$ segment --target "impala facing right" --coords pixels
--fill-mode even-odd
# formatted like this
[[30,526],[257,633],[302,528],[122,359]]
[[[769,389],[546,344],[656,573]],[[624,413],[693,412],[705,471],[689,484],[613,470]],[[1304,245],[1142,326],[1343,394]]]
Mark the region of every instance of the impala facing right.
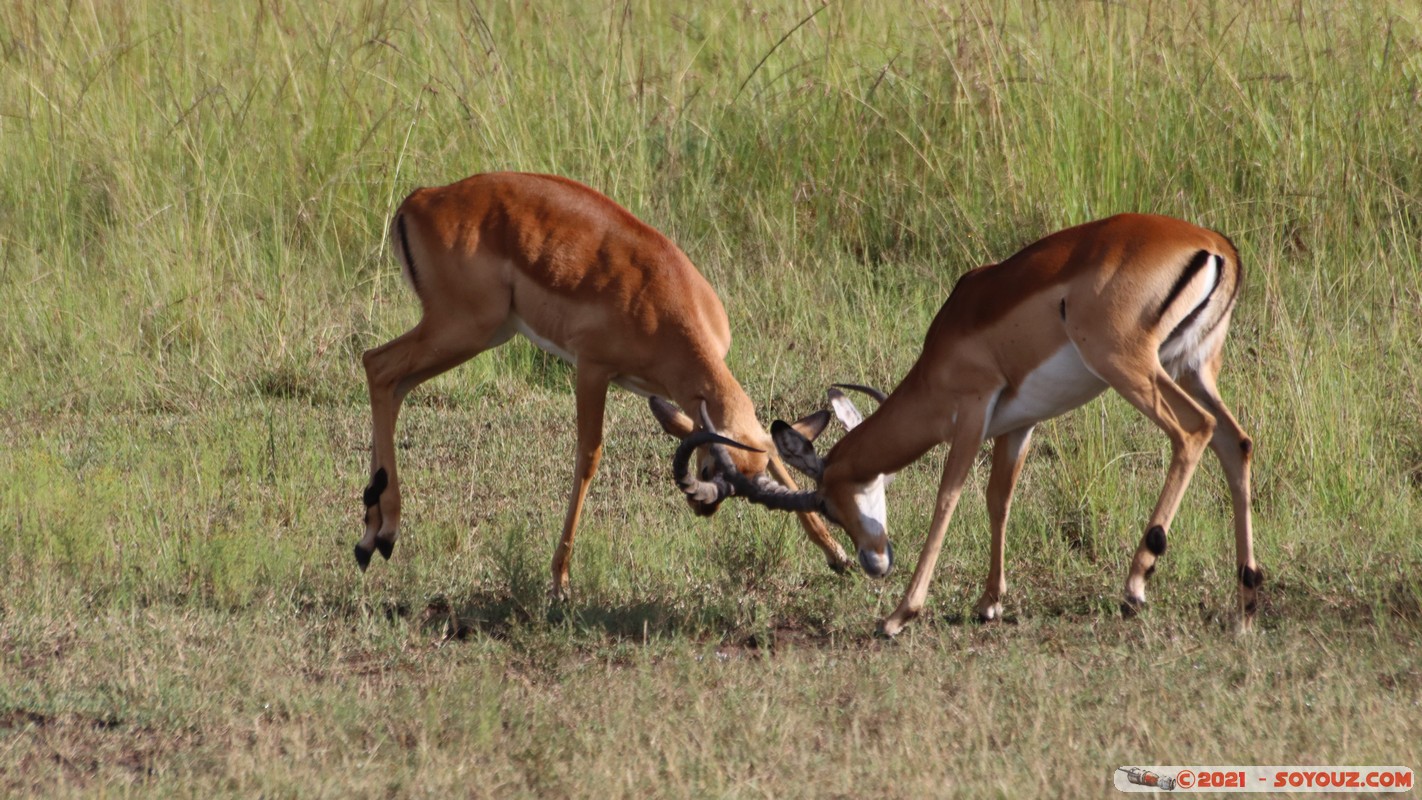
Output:
[[982,442],[994,440],[987,494],[992,540],[988,578],[976,612],[984,620],[1001,616],[1006,582],[1003,567],[1004,534],[1012,494],[1035,424],[1080,406],[1110,386],[1170,437],[1172,453],[1163,488],[1134,555],[1125,585],[1123,611],[1128,615],[1145,604],[1145,584],[1166,548],[1167,532],[1205,446],[1212,448],[1224,468],[1233,504],[1240,611],[1244,626],[1252,620],[1263,575],[1253,556],[1250,511],[1251,441],[1220,398],[1216,385],[1227,327],[1243,277],[1238,254],[1230,240],[1215,232],[1168,217],[1124,214],[1057,232],[1029,246],[1003,262],[973,270],[961,278],[929,328],[920,357],[893,393],[863,422],[844,396],[831,395],[835,409],[851,430],[823,459],[814,452],[810,437],[779,421],[771,433],[785,460],[819,481],[818,490],[801,492],[737,477],[721,445],[710,448],[746,498],[777,510],[820,511],[845,528],[857,546],[867,574],[884,576],[892,565],[884,498],[885,478],[944,442],[950,443],[930,530],[905,597],[880,629],[892,636],[921,611],[946,529]]

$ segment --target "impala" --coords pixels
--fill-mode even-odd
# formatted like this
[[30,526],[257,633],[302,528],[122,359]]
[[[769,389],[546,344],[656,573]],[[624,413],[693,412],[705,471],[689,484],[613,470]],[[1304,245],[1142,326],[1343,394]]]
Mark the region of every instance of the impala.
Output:
[[[391,222],[390,239],[404,276],[422,303],[423,317],[411,331],[363,354],[373,417],[372,477],[364,493],[366,531],[354,550],[363,571],[375,550],[388,560],[398,535],[401,504],[394,444],[395,423],[402,400],[412,388],[519,334],[575,366],[576,446],[572,485],[562,532],[552,559],[550,595],[566,598],[572,544],[588,487],[601,458],[605,396],[612,382],[650,398],[653,414],[666,432],[692,443],[702,454],[700,476],[688,475],[686,453],[679,456],[678,480],[695,512],[709,516],[734,489],[718,470],[721,462],[732,464],[740,480],[770,471],[789,486],[791,478],[756,417],[754,406],[724,362],[731,341],[727,316],[712,287],[672,242],[600,192],[566,178],[518,173],[493,173],[474,176],[446,187],[419,189],[402,202]],[[838,571],[850,562],[817,515],[800,513],[800,523]],[[740,450],[728,460],[723,449],[714,463],[704,446],[708,426],[771,451]],[[699,424],[662,397],[699,414]]]
[[987,438],[993,441],[992,466],[986,491],[991,531],[990,567],[976,611],[982,621],[1000,617],[1006,584],[1003,568],[1004,534],[1013,492],[1035,424],[1078,407],[1110,386],[1168,435],[1173,449],[1163,488],[1130,565],[1121,611],[1128,616],[1145,605],[1145,584],[1166,549],[1167,531],[1206,444],[1214,451],[1224,470],[1232,497],[1241,624],[1251,623],[1263,574],[1253,555],[1250,510],[1251,441],[1220,398],[1216,385],[1228,323],[1243,278],[1239,258],[1230,240],[1215,232],[1167,217],[1125,214],[1060,231],[1032,244],[1004,262],[969,271],[958,282],[928,330],[921,355],[897,388],[863,421],[844,396],[831,394],[835,409],[851,430],[823,459],[813,451],[814,429],[776,422],[771,433],[785,460],[818,481],[818,491],[802,491],[736,476],[725,448],[715,443],[710,450],[730,482],[753,501],[779,510],[820,510],[850,533],[867,573],[882,577],[892,565],[884,500],[884,480],[940,443],[950,443],[930,530],[905,596],[880,629],[892,637],[921,611],[946,530],[978,450]]

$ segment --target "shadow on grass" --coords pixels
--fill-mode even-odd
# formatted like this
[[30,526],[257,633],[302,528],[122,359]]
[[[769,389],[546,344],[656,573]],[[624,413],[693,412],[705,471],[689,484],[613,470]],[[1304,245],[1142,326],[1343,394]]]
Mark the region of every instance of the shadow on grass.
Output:
[[483,592],[457,598],[434,598],[419,616],[419,623],[426,634],[448,641],[486,638],[508,642],[516,648],[546,648],[556,640],[575,651],[625,646],[637,648],[651,644],[679,641],[712,648],[722,657],[761,659],[789,649],[876,649],[888,643],[877,637],[871,625],[851,631],[838,630],[789,614],[777,614],[758,622],[737,618],[735,610],[714,604],[702,605],[675,599],[638,601],[629,603],[574,602],[541,606],[537,613],[531,613],[510,596]]
[[441,633],[447,638],[464,640],[477,635],[507,641],[518,630],[559,629],[579,634],[590,634],[622,641],[644,641],[697,635],[714,627],[718,621],[710,609],[687,609],[676,603],[644,601],[624,605],[574,602],[530,605],[513,596],[494,592],[477,592],[463,597],[438,597],[431,599],[419,615],[421,626],[431,633]]

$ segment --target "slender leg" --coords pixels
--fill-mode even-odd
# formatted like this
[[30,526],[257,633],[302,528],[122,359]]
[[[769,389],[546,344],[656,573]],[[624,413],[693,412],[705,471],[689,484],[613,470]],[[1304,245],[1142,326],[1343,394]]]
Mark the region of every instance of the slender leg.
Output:
[[1214,417],[1194,401],[1165,371],[1152,351],[1147,357],[1139,357],[1135,365],[1123,367],[1119,361],[1094,366],[1095,370],[1145,416],[1169,435],[1172,446],[1172,457],[1162,490],[1143,537],[1134,555],[1125,587],[1122,613],[1129,617],[1145,605],[1145,584],[1166,548],[1166,534],[1204,449],[1211,439],[1216,426]]
[[396,420],[404,397],[417,385],[470,359],[486,348],[498,343],[491,338],[498,326],[437,325],[427,316],[414,328],[382,346],[366,351],[363,360],[367,375],[373,421],[371,479],[364,493],[366,531],[354,550],[357,562],[364,571],[376,549],[388,560],[398,535],[400,508],[400,497],[394,442]]
[[985,402],[975,399],[971,400],[972,407],[962,409],[951,442],[951,449],[946,459],[931,527],[906,593],[893,613],[881,622],[880,631],[884,636],[894,636],[922,610],[944,537],[967,477],[970,473],[982,440]]
[[1033,429],[1028,427],[995,437],[992,466],[986,493],[991,532],[990,563],[984,591],[975,608],[979,621],[985,622],[1001,618],[1003,611],[1001,601],[1006,591],[1004,563],[1005,531],[1014,489],[1022,469]]
[[568,598],[569,570],[568,561],[588,488],[601,459],[605,402],[611,374],[595,366],[580,363],[577,370],[575,394],[577,411],[577,444],[572,489],[561,535],[552,560],[551,569],[552,580],[548,596],[556,601],[564,601]]
[[[841,546],[833,537],[818,514],[805,512],[797,514],[799,522],[811,541],[824,552],[831,569],[838,573],[844,574],[853,564]],[[769,466],[773,477],[791,490],[798,490],[796,483],[781,459],[775,447],[771,445],[768,449],[770,462]]]
[[1219,361],[1218,354],[1199,371],[1182,376],[1181,385],[1216,418],[1218,423],[1210,444],[1224,471],[1231,494],[1235,532],[1237,573],[1240,582],[1238,610],[1242,629],[1250,627],[1257,607],[1258,590],[1263,578],[1262,571],[1253,555],[1252,541],[1250,476],[1253,443],[1220,398],[1215,382]]

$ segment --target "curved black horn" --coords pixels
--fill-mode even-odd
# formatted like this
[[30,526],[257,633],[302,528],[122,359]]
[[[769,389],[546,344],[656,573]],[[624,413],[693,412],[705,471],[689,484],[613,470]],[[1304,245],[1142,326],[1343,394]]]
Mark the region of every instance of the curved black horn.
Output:
[[684,493],[701,503],[713,504],[734,493],[734,481],[728,482],[727,478],[719,476],[712,480],[703,480],[689,472],[690,455],[701,445],[712,444],[712,452],[722,470],[723,475],[741,475],[730,463],[729,457],[722,446],[731,446],[754,452],[764,452],[706,430],[694,432],[683,439],[675,452],[673,460],[673,473],[675,481]]
[[749,488],[740,491],[749,500],[772,510],[796,512],[810,512],[821,511],[821,501],[817,492],[810,490],[798,491],[792,490],[764,475],[760,475],[751,484]]
[[[710,419],[706,401],[703,399],[700,404],[699,409],[699,415],[702,426],[705,430],[713,433],[717,433],[717,429]],[[740,446],[744,449],[750,449],[743,446]]]
[[733,491],[750,501],[776,511],[809,512],[820,510],[821,502],[816,491],[795,491],[775,481],[765,474],[758,475],[752,480],[739,472],[731,461],[729,455],[721,445],[726,440],[718,436],[719,442],[714,442],[710,450],[722,477],[731,484]]
[[[688,495],[700,502],[709,504],[717,502],[732,494],[739,494],[751,501],[773,510],[807,512],[819,510],[820,501],[815,491],[793,491],[762,474],[750,480],[736,468],[724,447],[729,446],[752,452],[765,452],[717,434],[710,419],[705,401],[702,401],[699,411],[704,430],[698,431],[683,439],[673,458],[673,472],[678,486]],[[710,444],[710,452],[719,473],[710,480],[703,480],[690,473],[689,462],[691,455],[699,446]]]
[[881,404],[887,399],[887,394],[876,388],[858,384],[838,383],[832,387],[847,389],[860,392],[873,398]]

